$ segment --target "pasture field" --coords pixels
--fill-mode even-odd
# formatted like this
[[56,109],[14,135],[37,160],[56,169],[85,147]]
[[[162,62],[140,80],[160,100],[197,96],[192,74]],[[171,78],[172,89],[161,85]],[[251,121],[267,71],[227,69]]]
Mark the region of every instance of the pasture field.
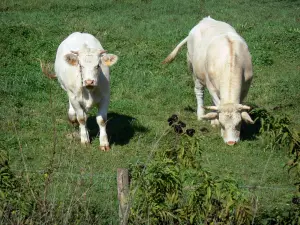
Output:
[[[200,122],[196,120],[196,101],[194,93],[192,77],[187,68],[185,55],[187,47],[183,47],[176,59],[169,65],[162,65],[161,62],[201,19],[209,15],[215,19],[225,21],[232,25],[246,41],[252,55],[254,70],[254,79],[245,103],[264,108],[274,115],[286,115],[291,118],[293,128],[300,129],[300,60],[300,2],[289,0],[231,0],[227,1],[181,0],[71,0],[67,1],[55,0],[1,0],[0,5],[0,68],[0,149],[8,152],[12,170],[19,175],[29,175],[31,186],[38,184],[51,173],[51,178],[47,184],[48,202],[70,208],[77,204],[84,202],[86,207],[90,206],[98,213],[101,224],[116,224],[118,219],[118,209],[116,179],[116,169],[140,162],[150,160],[149,156],[152,150],[164,144],[165,139],[159,139],[168,127],[167,118],[175,113],[190,127],[195,128],[203,149],[203,165],[215,175],[236,179],[242,188],[251,192],[256,200],[258,214],[270,210],[288,208],[295,189],[292,179],[284,166],[288,159],[286,152],[265,149],[261,140],[248,130],[239,144],[233,147],[224,144],[218,130],[211,128],[209,122]],[[68,98],[56,80],[50,80],[42,75],[39,60],[54,62],[57,47],[69,34],[76,31],[89,32],[98,38],[106,50],[119,56],[119,62],[111,68],[111,100],[109,111],[108,131],[112,148],[110,152],[101,152],[98,148],[99,144],[95,119],[96,109],[90,113],[89,126],[93,139],[90,146],[83,147],[71,134],[78,130],[67,122]],[[205,104],[210,105],[212,100],[206,91]],[[65,215],[64,223],[67,223],[69,215]],[[203,127],[207,128],[208,132],[200,132]]]

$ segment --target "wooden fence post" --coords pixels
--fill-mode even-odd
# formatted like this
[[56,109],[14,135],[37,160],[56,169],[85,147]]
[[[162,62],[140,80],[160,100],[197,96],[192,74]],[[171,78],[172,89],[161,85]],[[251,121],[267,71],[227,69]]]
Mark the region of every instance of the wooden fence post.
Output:
[[122,168],[118,168],[117,171],[117,182],[118,190],[119,210],[119,215],[120,225],[126,225],[128,224],[129,210],[129,174],[128,169]]

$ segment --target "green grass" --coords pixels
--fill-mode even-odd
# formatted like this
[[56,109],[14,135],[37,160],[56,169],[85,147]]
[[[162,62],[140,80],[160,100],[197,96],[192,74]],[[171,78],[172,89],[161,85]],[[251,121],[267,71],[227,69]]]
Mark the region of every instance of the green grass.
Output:
[[[41,0],[5,0],[0,2],[0,55],[0,148],[9,152],[12,169],[18,172],[24,170],[23,154],[29,172],[43,171],[47,169],[54,153],[54,173],[50,189],[53,202],[68,199],[72,196],[73,185],[78,179],[74,174],[96,174],[91,187],[87,193],[87,199],[95,203],[102,213],[105,223],[115,224],[118,216],[116,180],[116,168],[147,159],[155,143],[166,128],[168,116],[175,113],[191,127],[196,128],[197,136],[202,136],[203,156],[205,167],[212,172],[221,176],[234,178],[243,186],[261,186],[265,188],[250,189],[258,198],[258,212],[275,208],[285,208],[290,202],[293,191],[293,182],[283,167],[287,160],[286,152],[264,150],[259,139],[243,141],[235,147],[225,146],[217,130],[210,127],[209,123],[196,121],[196,113],[186,108],[196,109],[192,78],[187,69],[185,56],[186,48],[183,49],[172,64],[165,66],[161,62],[200,19],[207,16],[230,23],[246,40],[253,58],[254,70],[254,78],[246,103],[266,108],[276,115],[286,114],[292,119],[293,127],[300,128],[300,107],[298,103],[300,98],[300,67],[299,63],[300,51],[299,1],[277,1],[265,0],[257,1],[243,0],[220,2],[216,1],[126,0],[47,1]],[[67,97],[56,81],[47,80],[41,73],[38,59],[54,62],[57,47],[64,38],[74,31],[83,31],[96,35],[106,50],[119,56],[119,61],[111,70],[111,102],[109,111],[112,117],[111,135],[114,139],[111,152],[106,153],[98,150],[98,139],[93,140],[89,147],[82,147],[78,140],[69,139],[65,136],[77,130],[67,123]],[[209,133],[203,135],[198,128],[205,126],[209,129]],[[79,191],[84,192],[90,185],[79,185]],[[209,105],[211,101],[207,91],[204,102]],[[278,106],[284,106],[277,110],[272,110]],[[95,109],[90,115],[95,117]]]

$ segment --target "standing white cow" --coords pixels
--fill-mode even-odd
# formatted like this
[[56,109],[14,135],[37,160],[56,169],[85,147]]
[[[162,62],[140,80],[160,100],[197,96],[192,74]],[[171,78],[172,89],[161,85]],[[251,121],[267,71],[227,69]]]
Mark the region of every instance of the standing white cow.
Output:
[[[242,37],[238,35],[234,28],[227,23],[215,20],[207,16],[199,22],[190,32],[188,36],[181,42],[177,46],[172,52],[164,61],[164,63],[172,62],[180,48],[186,43],[188,48],[187,57],[188,66],[193,72],[195,84],[195,91],[197,102],[197,116],[199,120],[204,119],[212,120],[212,125],[221,125],[221,134],[225,142],[229,145],[233,145],[240,140],[241,119],[249,123],[253,123],[252,119],[246,111],[251,107],[241,104],[248,92],[252,78],[252,66],[251,57],[246,43]],[[204,85],[208,88],[209,92],[212,97],[215,106],[204,107],[215,111],[204,115],[203,100]]]
[[98,114],[96,119],[100,129],[99,142],[100,140],[100,149],[105,151],[110,149],[109,142],[107,137],[106,128],[107,113],[110,99],[109,72],[109,67],[117,62],[118,58],[116,55],[106,53],[98,40],[93,36],[91,34],[75,32],[70,35],[59,45],[56,56],[55,65],[55,71],[62,88],[67,92],[69,99],[69,105],[68,116],[70,121],[74,123],[78,121],[80,129],[80,133],[81,143],[85,144],[90,142],[88,132],[86,127],[87,115],[88,112],[95,104],[98,108]]

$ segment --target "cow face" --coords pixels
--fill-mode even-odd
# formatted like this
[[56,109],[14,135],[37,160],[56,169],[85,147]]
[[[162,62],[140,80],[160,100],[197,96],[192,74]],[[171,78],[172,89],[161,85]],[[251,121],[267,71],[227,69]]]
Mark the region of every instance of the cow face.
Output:
[[204,119],[218,119],[219,124],[221,128],[221,135],[225,143],[229,145],[233,145],[237,143],[240,139],[241,122],[243,120],[248,123],[254,123],[249,115],[245,110],[249,110],[250,108],[251,107],[239,104],[224,104],[219,107],[213,106],[207,107],[205,108],[211,109],[216,111],[217,112],[212,112],[207,114],[202,117]]
[[106,51],[101,49],[92,49],[87,47],[87,45],[84,45],[83,48],[78,51],[72,51],[69,54],[65,55],[65,59],[70,65],[79,67],[83,86],[89,89],[93,89],[94,87],[98,85],[99,72],[100,72],[102,66],[111,66],[117,62],[118,58],[116,55],[110,54],[106,54]]

